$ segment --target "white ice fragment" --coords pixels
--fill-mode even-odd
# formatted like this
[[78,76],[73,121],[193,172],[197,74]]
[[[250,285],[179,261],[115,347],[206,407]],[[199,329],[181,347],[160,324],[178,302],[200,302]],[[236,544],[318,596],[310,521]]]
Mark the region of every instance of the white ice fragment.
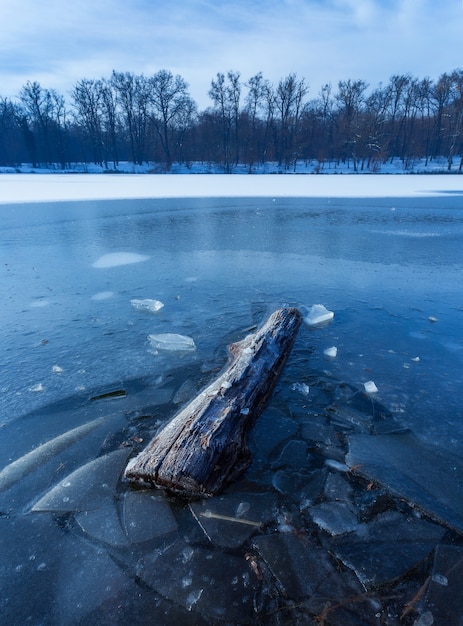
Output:
[[340,472],[348,472],[351,470],[350,469],[347,465],[337,461],[333,459],[328,459],[324,462],[326,466]]
[[437,573],[432,575],[432,580],[435,582],[440,585],[444,586],[448,586],[448,578],[444,575]]
[[431,323],[436,323],[438,320],[438,318],[434,316],[429,316],[428,318]]
[[161,301],[154,299],[131,299],[131,304],[135,309],[139,311],[151,313],[155,313],[165,306]]
[[111,298],[114,294],[112,291],[103,291],[97,293],[92,296],[91,295],[91,300],[95,301],[99,301]]
[[304,319],[305,324],[310,327],[320,326],[331,321],[334,317],[334,312],[327,309],[324,305],[319,304],[315,304],[311,306],[307,315]]
[[193,339],[190,337],[179,334],[171,333],[164,333],[160,334],[153,334],[147,335],[152,348],[156,350],[177,351],[193,351],[197,349]]
[[369,394],[375,393],[378,392],[378,389],[374,381],[371,380],[364,383],[365,392]]
[[331,358],[335,358],[337,355],[337,347],[333,346],[332,347],[326,348],[324,351],[324,355],[329,357]]
[[419,362],[420,361],[420,357],[418,356],[416,357],[411,358],[411,360],[415,362]]
[[40,308],[45,307],[49,305],[49,302],[45,300],[39,300],[32,302],[30,305],[31,308]]
[[136,253],[124,252],[117,252],[113,253],[106,254],[101,257],[92,264],[92,267],[97,268],[108,268],[141,262],[148,260],[150,257],[146,255],[141,255]]
[[44,390],[42,383],[39,383],[29,388],[29,391],[34,392],[43,392]]
[[58,374],[60,374],[64,372],[63,368],[58,365],[53,365],[52,368],[52,372]]
[[305,383],[296,383],[292,384],[291,389],[300,393],[305,396],[308,396],[310,392],[310,386]]

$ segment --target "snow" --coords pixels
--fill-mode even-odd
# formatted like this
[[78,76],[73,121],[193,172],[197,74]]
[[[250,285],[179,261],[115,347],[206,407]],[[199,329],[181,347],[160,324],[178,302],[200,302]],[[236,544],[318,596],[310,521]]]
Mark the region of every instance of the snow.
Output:
[[176,174],[148,174],[144,175],[132,174],[109,176],[90,174],[0,174],[0,204],[113,199],[128,199],[194,197],[327,197],[335,198],[358,197],[411,197],[444,196],[463,193],[463,177],[456,175],[435,174],[431,175],[415,174],[394,176],[392,185],[391,175],[377,174],[301,175],[284,174],[280,175],[265,174],[257,175],[197,174],[192,175]]

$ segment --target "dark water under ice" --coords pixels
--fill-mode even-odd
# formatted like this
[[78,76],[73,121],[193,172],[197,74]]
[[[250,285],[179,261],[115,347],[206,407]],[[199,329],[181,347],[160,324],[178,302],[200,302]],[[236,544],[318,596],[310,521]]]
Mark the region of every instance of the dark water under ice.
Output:
[[[0,517],[9,585],[2,603],[8,617],[18,610],[24,623],[75,623],[89,615],[101,618],[114,593],[134,601],[133,611],[167,615],[178,624],[193,610],[197,619],[241,620],[242,603],[248,613],[256,610],[250,573],[230,550],[240,545],[242,529],[228,541],[226,555],[208,554],[197,540],[205,531],[192,510],[166,510],[153,498],[148,504],[158,511],[162,532],[145,528],[140,520],[148,514],[144,502],[133,503],[126,492],[117,496],[117,515],[114,510],[114,494],[104,490],[88,495],[95,465],[80,477],[79,497],[66,510],[29,513],[31,507],[74,470],[136,438],[147,438],[226,363],[226,345],[242,336],[279,306],[298,306],[304,314],[312,304],[322,304],[335,313],[333,323],[313,330],[302,326],[271,406],[265,415],[272,438],[255,442],[254,462],[247,478],[261,485],[270,484],[279,497],[265,493],[265,524],[298,486],[291,473],[305,455],[304,430],[310,430],[309,417],[335,402],[338,382],[363,390],[364,383],[373,380],[378,390],[374,397],[415,437],[413,445],[434,446],[437,460],[448,454],[455,462],[456,480],[461,480],[463,425],[461,394],[463,379],[463,208],[460,196],[416,199],[193,199],[86,202],[0,206],[1,264],[0,268],[2,377],[0,383],[0,469],[56,436],[101,417],[93,429],[46,458],[0,492]],[[154,351],[147,335],[174,332],[194,339],[196,351]],[[231,584],[228,603],[194,583],[211,564],[213,583],[224,576],[223,561],[230,568]],[[131,299],[160,300],[165,306],[154,314],[133,307]],[[51,588],[56,595],[55,604],[40,616],[36,599]],[[105,571],[111,581],[96,593],[83,573],[90,568],[96,581]],[[438,467],[431,492],[446,495],[448,476]],[[158,535],[169,536],[169,545],[145,553],[141,547],[160,540]],[[124,389],[126,396],[89,400],[107,392]],[[167,573],[163,581],[155,577],[156,561]],[[112,549],[126,551],[134,542],[138,551],[114,556]],[[327,357],[323,350],[336,346],[337,357]],[[237,494],[230,511],[238,510],[242,499]],[[24,601],[22,591],[28,583],[32,590]],[[186,567],[198,542],[193,567]],[[114,486],[122,463],[117,456]],[[146,584],[133,591],[135,577]],[[47,555],[47,545],[54,543],[53,556]],[[150,585],[157,590],[154,598],[146,591]],[[95,511],[94,498],[104,503]]]

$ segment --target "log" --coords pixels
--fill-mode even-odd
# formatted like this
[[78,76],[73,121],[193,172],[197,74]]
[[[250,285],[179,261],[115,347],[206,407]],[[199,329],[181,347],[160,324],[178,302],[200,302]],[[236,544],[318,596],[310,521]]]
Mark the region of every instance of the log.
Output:
[[262,411],[272,392],[289,354],[302,319],[299,311],[294,308],[283,308],[275,311],[258,331],[227,347],[233,359],[222,373],[184,408],[162,429],[139,455],[130,460],[125,471],[125,476],[129,481],[166,489],[189,498],[214,496],[226,485],[239,476],[250,464],[251,456],[246,443],[246,435]]

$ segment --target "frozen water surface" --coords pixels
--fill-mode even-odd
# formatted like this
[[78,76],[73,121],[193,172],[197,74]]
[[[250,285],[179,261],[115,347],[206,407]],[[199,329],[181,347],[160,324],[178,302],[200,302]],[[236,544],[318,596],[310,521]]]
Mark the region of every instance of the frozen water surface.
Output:
[[[438,576],[447,576],[460,552],[433,551],[445,526],[461,532],[463,332],[462,272],[463,224],[460,177],[320,177],[233,177],[230,195],[220,198],[226,178],[192,177],[190,198],[177,198],[178,180],[169,178],[165,192],[158,177],[111,179],[110,196],[103,194],[104,181],[96,176],[80,187],[85,197],[63,193],[78,180],[62,178],[58,190],[51,175],[34,196],[35,178],[2,178],[0,287],[1,291],[0,471],[11,465],[0,497],[1,615],[6,623],[132,623],[134,614],[142,622],[195,624],[240,623],[306,623],[333,603],[325,623],[374,624],[378,612],[389,625],[425,582],[407,578],[391,596],[403,595],[403,605],[393,610],[371,598],[348,605],[340,600],[357,596],[363,588],[400,577],[417,564],[434,575],[420,619],[453,612]],[[178,408],[215,377],[227,360],[226,346],[244,337],[277,306],[294,305],[305,313],[318,303],[335,316],[320,327],[302,326],[273,398],[248,438],[254,463],[220,500],[190,505],[133,489],[119,478],[127,456],[141,449]],[[416,539],[406,534],[405,500],[442,526],[423,541],[420,533],[429,526],[416,522]],[[405,557],[389,571],[384,557],[397,542]],[[12,190],[19,181],[30,197],[14,197]],[[169,340],[165,350],[147,337]],[[332,563],[336,550],[346,569]],[[94,429],[73,430],[101,419]],[[365,395],[372,380],[377,391]],[[376,540],[386,526],[390,535]],[[450,576],[448,589],[459,582]]]

